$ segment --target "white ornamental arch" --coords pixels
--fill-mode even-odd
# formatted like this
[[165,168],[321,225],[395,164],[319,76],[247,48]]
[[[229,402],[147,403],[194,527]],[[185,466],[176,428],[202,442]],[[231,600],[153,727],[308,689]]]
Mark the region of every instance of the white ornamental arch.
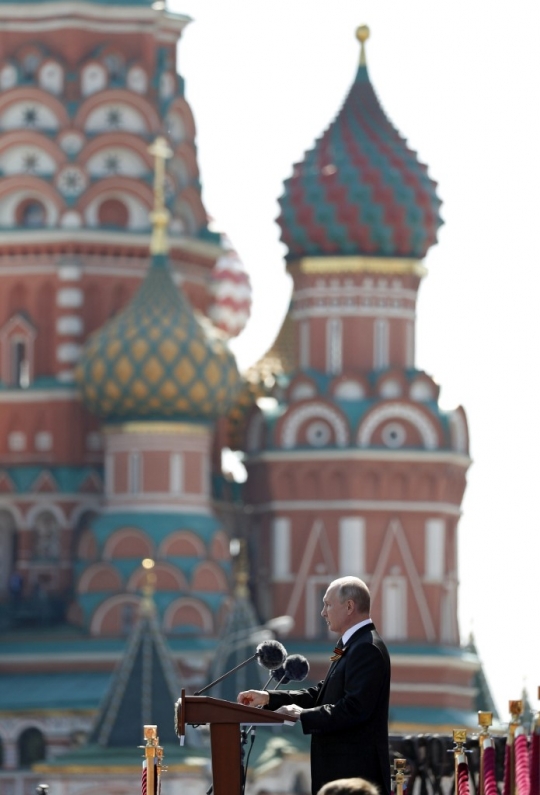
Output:
[[374,432],[379,425],[389,419],[395,420],[400,419],[408,422],[416,428],[420,434],[425,448],[429,450],[438,449],[438,436],[436,428],[420,410],[412,406],[399,403],[393,403],[384,405],[372,411],[360,425],[357,438],[358,447],[368,447]]
[[283,425],[281,433],[281,445],[283,448],[290,449],[296,446],[298,432],[300,428],[307,420],[314,419],[320,419],[325,420],[332,428],[334,432],[337,447],[346,447],[349,443],[349,432],[347,424],[342,415],[335,410],[323,403],[314,403],[300,407],[292,412],[286,419]]

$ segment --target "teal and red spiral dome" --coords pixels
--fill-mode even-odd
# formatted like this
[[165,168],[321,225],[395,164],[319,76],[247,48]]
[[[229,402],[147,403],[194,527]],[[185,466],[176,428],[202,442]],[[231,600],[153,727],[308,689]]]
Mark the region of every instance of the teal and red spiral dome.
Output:
[[368,256],[422,258],[436,241],[437,229],[442,223],[439,213],[441,203],[435,191],[436,183],[428,177],[426,165],[421,164],[383,111],[370,81],[365,61],[363,46],[370,32],[364,25],[356,33],[362,44],[362,53],[355,81],[337,117],[300,164],[295,165],[293,175],[285,183],[285,191],[280,200],[281,213],[278,219],[282,240],[288,248],[288,260],[316,256]]

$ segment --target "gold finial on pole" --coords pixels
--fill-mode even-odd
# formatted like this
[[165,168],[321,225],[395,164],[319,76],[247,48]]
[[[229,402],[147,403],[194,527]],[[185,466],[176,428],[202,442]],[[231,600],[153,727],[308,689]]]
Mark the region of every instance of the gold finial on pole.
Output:
[[146,795],[157,795],[157,773],[156,766],[158,742],[157,729],[157,725],[144,725],[144,734],[145,746],[141,746],[144,750],[146,766]]
[[249,590],[248,585],[250,576],[249,573],[249,565],[247,545],[244,539],[236,538],[231,540],[230,549],[233,560],[234,586],[235,598],[248,598],[249,594]]
[[479,734],[478,741],[480,753],[480,764],[479,787],[479,795],[484,795],[484,751],[485,745],[484,741],[490,739],[489,729],[493,721],[493,713],[488,711],[478,711],[478,720],[481,730]]
[[155,157],[154,178],[154,207],[150,217],[153,229],[150,250],[151,254],[166,254],[168,250],[167,229],[169,218],[169,213],[165,205],[165,161],[174,155],[165,138],[159,136],[148,149],[149,153]]
[[516,731],[521,724],[521,716],[523,712],[523,700],[510,700],[509,703],[510,720],[508,730],[507,746],[509,747],[510,777],[510,793],[513,795],[516,791],[515,749],[514,746]]
[[393,774],[392,776],[395,782],[395,790],[394,788],[395,795],[403,795],[405,780],[407,772],[407,760],[404,758],[395,758],[393,766]]
[[141,564],[145,571],[145,578],[141,589],[143,594],[142,603],[142,611],[147,617],[155,612],[155,606],[153,598],[155,591],[155,584],[157,579],[156,575],[153,571],[156,562],[150,558],[143,559]]
[[356,33],[356,37],[359,41],[361,45],[360,58],[359,62],[361,66],[366,66],[365,42],[366,42],[370,35],[370,28],[366,25],[362,25],[357,28]]
[[467,731],[464,729],[459,729],[457,730],[453,730],[452,734],[454,743],[453,753],[454,755],[454,766],[455,788],[455,793],[459,792],[458,782],[459,776],[459,766],[462,764],[467,764],[465,744],[467,740]]

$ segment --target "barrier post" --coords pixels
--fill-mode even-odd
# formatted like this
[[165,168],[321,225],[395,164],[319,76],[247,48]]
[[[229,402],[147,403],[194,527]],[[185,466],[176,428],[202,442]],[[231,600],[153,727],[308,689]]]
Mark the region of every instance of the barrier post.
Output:
[[521,716],[523,712],[523,700],[510,700],[509,704],[510,720],[508,728],[507,746],[508,750],[509,778],[509,785],[510,795],[517,795],[515,760],[515,737],[516,731],[521,724]]
[[478,711],[478,721],[481,730],[478,737],[480,757],[479,768],[478,791],[479,795],[485,795],[484,778],[484,741],[490,738],[489,729],[493,721],[493,713],[486,711]]
[[405,784],[407,760],[403,758],[398,758],[394,760],[392,777],[395,783],[394,790],[394,795],[403,795]]

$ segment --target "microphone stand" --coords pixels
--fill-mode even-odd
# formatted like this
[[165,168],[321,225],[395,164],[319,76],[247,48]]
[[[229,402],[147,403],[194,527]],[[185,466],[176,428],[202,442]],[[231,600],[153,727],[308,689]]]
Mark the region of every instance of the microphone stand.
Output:
[[[241,730],[241,760],[243,761],[244,754],[243,747],[247,744],[248,736],[251,736],[251,745],[248,751],[246,761],[243,770],[241,795],[244,795],[248,768],[249,758],[256,736],[256,725],[252,725],[245,729],[245,728]],[[276,686],[276,690],[288,676],[285,674],[279,681]],[[265,691],[273,677],[273,672],[263,687]],[[261,709],[263,707],[259,706],[257,708]],[[207,793],[207,795],[211,795],[211,793]]]
[[198,696],[205,692],[215,685],[219,683],[228,676],[233,673],[237,671],[252,661],[258,658],[259,655],[256,653],[250,657],[222,675],[204,687],[194,693],[193,695]]
[[[245,786],[247,774],[247,762],[244,767],[243,762],[244,753],[243,749],[247,742],[248,734],[252,732],[252,741],[251,745],[253,745],[255,738],[255,727],[252,725],[246,729],[242,729],[240,738],[241,744],[241,761],[243,774],[242,775],[242,784],[241,795],[245,793]],[[192,695],[199,696],[221,681],[230,674],[235,672],[258,657],[258,654],[254,654],[249,658],[238,665],[196,692]],[[213,791],[213,784],[206,790],[206,795],[212,795]],[[271,675],[262,689],[266,689],[273,677]],[[276,686],[279,687],[285,677],[285,675]],[[249,761],[249,752],[248,759]]]

